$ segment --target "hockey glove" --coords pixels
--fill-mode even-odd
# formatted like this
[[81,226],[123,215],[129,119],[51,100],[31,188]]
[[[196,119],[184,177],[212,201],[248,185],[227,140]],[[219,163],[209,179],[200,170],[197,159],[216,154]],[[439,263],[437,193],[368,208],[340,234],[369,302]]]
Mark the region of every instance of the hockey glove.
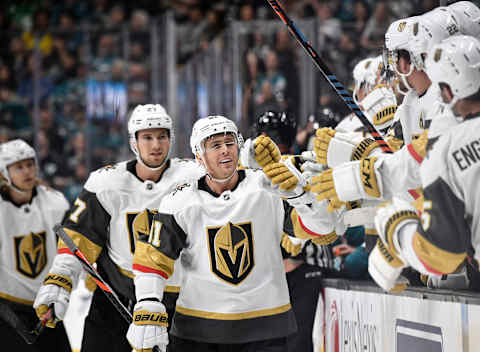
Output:
[[377,158],[373,157],[363,159],[359,161],[355,161],[346,163],[324,172],[319,175],[312,177],[311,181],[312,185],[311,191],[317,194],[317,200],[330,199],[335,205],[341,202],[352,201],[360,199],[376,199],[381,198],[382,192],[381,183],[377,181],[377,178],[375,170]]
[[277,146],[270,138],[266,136],[260,135],[254,140],[248,139],[244,144],[240,152],[240,162],[242,166],[246,168],[257,169],[261,169],[267,165],[271,163],[280,161],[280,152]]
[[398,237],[400,229],[404,226],[410,223],[419,223],[419,218],[414,207],[407,202],[395,197],[391,204],[385,206],[378,209],[375,219],[375,226],[379,235],[377,243],[369,258],[369,272],[373,279],[386,291],[398,291],[404,289],[407,283],[404,279],[400,277],[401,272],[408,264],[401,254],[400,246]]
[[82,269],[81,265],[73,255],[67,254],[57,254],[51,268],[38,292],[33,305],[39,319],[42,319],[51,304],[53,305],[55,316],[46,322],[46,326],[54,328],[58,320],[63,320],[69,303],[70,295],[74,283],[76,284],[79,275]]
[[358,133],[346,133],[338,132],[329,128],[321,128],[316,131],[316,136],[314,140],[314,150],[317,162],[332,168],[349,161],[356,160],[367,157],[373,150],[379,147],[378,143],[370,138],[365,139]]
[[127,339],[136,352],[151,352],[155,345],[159,347],[160,351],[165,352],[168,344],[168,335],[167,330],[168,324],[167,315],[165,307],[161,302],[155,301],[141,301],[134,306],[133,320],[129,327],[127,334]]
[[372,90],[361,102],[361,104],[370,120],[376,128],[383,136],[385,134],[393,123],[395,113],[397,109],[397,104],[395,95],[392,89],[388,88],[383,85],[379,85]]
[[284,250],[292,256],[296,256],[301,252],[303,243],[302,244],[302,240],[294,237],[291,237],[284,233],[282,236],[281,246],[285,249]]
[[296,167],[294,164],[296,158],[290,157],[279,162],[268,165],[263,169],[265,177],[262,180],[261,186],[268,191],[285,199],[290,205],[295,206],[301,204],[311,204],[314,200],[314,195],[309,192],[309,186],[302,174]]

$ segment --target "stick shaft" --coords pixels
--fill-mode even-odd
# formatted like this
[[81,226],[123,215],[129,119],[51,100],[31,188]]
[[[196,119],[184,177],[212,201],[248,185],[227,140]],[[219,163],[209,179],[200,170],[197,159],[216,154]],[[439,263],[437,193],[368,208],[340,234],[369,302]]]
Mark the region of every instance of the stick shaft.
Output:
[[54,228],[55,233],[60,237],[67,246],[74,256],[79,260],[83,267],[93,278],[99,287],[123,317],[127,323],[132,323],[132,315],[128,309],[122,303],[117,295],[104,279],[100,275],[93,265],[87,260],[85,256],[80,250],[70,237],[68,236],[63,228],[60,224],[56,224]]
[[379,144],[383,151],[387,153],[392,153],[393,151],[373,125],[363,113],[343,85],[331,71],[318,54],[311,44],[302,33],[281,7],[277,0],[267,0],[270,5],[278,16],[287,27],[291,33],[301,45],[312,59],[316,66],[325,78],[348,107],[358,118],[372,136]]

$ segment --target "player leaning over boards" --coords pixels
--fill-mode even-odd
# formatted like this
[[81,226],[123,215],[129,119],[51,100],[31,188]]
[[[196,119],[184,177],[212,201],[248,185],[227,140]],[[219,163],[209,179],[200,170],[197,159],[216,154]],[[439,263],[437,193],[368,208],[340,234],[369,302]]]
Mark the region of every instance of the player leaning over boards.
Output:
[[[132,268],[132,262],[136,239],[140,233],[149,233],[151,220],[162,197],[169,193],[176,184],[185,177],[199,177],[203,172],[194,162],[170,158],[174,137],[172,120],[161,105],[146,104],[137,106],[133,111],[128,123],[131,150],[136,154],[136,159],[108,166],[91,173],[81,192],[63,225],[67,234],[71,237],[90,262],[96,262],[98,271],[119,296],[125,306],[132,309],[135,303]],[[131,347],[125,337],[128,326],[101,291],[96,289],[86,321],[82,343],[82,352],[105,350],[131,352]],[[69,300],[69,293],[61,281],[50,281],[39,290],[35,303],[38,310],[54,302],[58,321],[62,319]],[[64,278],[70,285],[75,284],[82,268],[65,245],[60,240],[59,251],[49,272]],[[172,279],[167,287],[164,302],[167,307],[173,311],[178,289],[179,277]]]
[[[197,160],[207,170],[207,175],[185,183],[161,202],[150,235],[139,239],[134,257],[135,285],[137,301],[133,320],[126,337],[138,352],[148,350],[157,344],[163,351],[168,342],[165,326],[165,307],[161,302],[167,278],[171,276],[180,253],[184,277],[171,329],[169,351],[286,351],[286,337],[296,331],[296,323],[289,299],[280,246],[283,232],[300,236],[310,235],[299,226],[298,213],[263,186],[264,172],[249,170],[237,170],[239,155],[239,135],[234,122],[222,116],[212,116],[199,120],[193,127],[190,143]],[[278,148],[266,137],[258,137],[253,144],[255,148],[252,156],[262,166],[280,159]],[[331,233],[334,227],[328,222],[322,223],[318,220],[326,210],[302,212],[302,220],[319,234]]]
[[[318,178],[314,179],[313,191],[319,194],[319,199],[338,199],[343,202],[359,199],[390,199],[395,195],[407,195],[406,191],[421,186],[419,167],[424,155],[424,151],[421,146],[427,137],[426,132],[416,139],[416,135],[421,132],[423,127],[428,127],[429,137],[437,136],[457,123],[451,112],[434,103],[439,94],[439,88],[433,85],[424,69],[427,52],[430,47],[453,34],[458,34],[460,30],[467,32],[475,32],[480,25],[472,21],[472,14],[477,14],[480,10],[474,5],[468,2],[469,6],[462,12],[471,14],[463,17],[456,12],[457,8],[453,5],[436,9],[423,15],[396,21],[389,28],[385,36],[389,59],[387,63],[392,65],[395,73],[404,83],[406,87],[412,87],[395,114],[395,119],[401,122],[405,146],[392,155],[382,155],[373,143],[368,144],[368,148],[362,148],[361,152],[368,151],[370,155],[363,155],[360,161],[347,162],[355,155],[359,146],[348,146],[344,139],[337,138],[337,134],[324,134],[320,137],[327,146],[316,152],[321,162],[335,168],[324,173]],[[406,200],[414,200],[409,195]],[[350,156],[347,150],[352,151]],[[336,161],[332,165],[331,160]]]
[[[62,220],[68,208],[68,202],[61,193],[40,184],[36,178],[38,167],[35,150],[22,140],[19,139],[0,144],[0,274],[0,305],[8,305],[14,313],[25,325],[27,330],[32,330],[38,320],[32,306],[37,292],[41,286],[56,253],[58,244],[52,227]],[[2,351],[70,351],[70,345],[63,324],[58,324],[56,328],[44,330],[33,345],[28,345],[0,314],[0,336],[2,336]]]
[[394,199],[392,204],[379,210],[375,219],[376,226],[382,240],[369,258],[369,272],[378,284],[385,290],[389,290],[396,285],[399,274],[405,266],[410,266],[427,275],[439,275],[453,273],[461,270],[467,258],[477,270],[479,262],[480,211],[480,191],[477,183],[480,178],[480,142],[479,138],[480,122],[480,40],[469,36],[457,36],[445,40],[432,48],[426,62],[426,69],[434,84],[440,87],[443,102],[463,122],[436,138],[428,140],[427,153],[420,170],[425,201],[429,206],[422,215],[423,223],[414,208],[409,204],[399,199]]

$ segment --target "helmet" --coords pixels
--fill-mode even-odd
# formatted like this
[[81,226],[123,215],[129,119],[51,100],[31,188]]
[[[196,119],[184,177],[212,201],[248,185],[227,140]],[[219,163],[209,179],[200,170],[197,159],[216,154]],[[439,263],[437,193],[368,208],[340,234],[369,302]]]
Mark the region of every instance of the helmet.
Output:
[[[131,151],[136,155],[138,161],[146,167],[152,170],[160,170],[170,157],[174,141],[174,132],[172,119],[167,113],[163,106],[159,104],[147,104],[145,105],[137,105],[131,114],[128,124],[128,131]],[[136,134],[138,131],[153,128],[163,128],[169,130],[170,145],[168,154],[161,166],[154,168],[149,167],[145,165],[140,156],[138,151],[137,138]]]
[[0,145],[0,173],[7,182],[8,185],[15,188],[12,183],[8,171],[8,166],[20,161],[28,159],[34,159],[36,164],[36,154],[34,149],[24,141],[20,139],[16,139],[8,142],[6,142]]
[[309,116],[308,119],[309,122],[313,123],[313,130],[315,131],[319,128],[326,127],[335,128],[338,123],[342,120],[343,116],[335,112],[328,107],[323,107],[316,111],[316,113]]
[[255,127],[257,135],[264,132],[275,142],[278,144],[283,144],[289,147],[292,145],[296,137],[297,125],[295,117],[290,112],[265,111],[258,119]]
[[469,1],[459,1],[448,6],[448,8],[455,17],[458,23],[459,28],[461,33],[466,35],[470,35],[476,37],[480,36],[480,9],[476,5]]
[[[393,22],[389,27],[385,35],[385,42],[386,48],[390,53],[392,60],[385,64],[392,64],[395,70],[398,59],[397,50],[406,50],[409,54],[414,67],[422,71],[424,67],[424,56],[429,50],[432,45],[439,42],[448,37],[459,32],[458,25],[455,18],[446,7],[439,7],[420,16],[411,17]],[[410,70],[413,71],[413,66]],[[408,76],[411,72],[405,75]]]
[[424,59],[429,50],[434,44],[439,43],[444,39],[459,33],[459,27],[456,19],[452,14],[447,7],[439,7],[418,17],[419,21],[413,25],[413,34],[412,41],[410,45],[411,49],[412,60],[417,68],[417,69],[422,70],[424,69]]
[[377,77],[377,71],[379,70],[381,62],[381,56],[373,58],[367,58],[362,60],[356,64],[353,70],[353,74],[355,85],[353,95],[354,100],[358,104],[356,96],[359,89],[361,88],[362,84],[366,84],[366,94],[375,86]]
[[235,137],[240,148],[242,144],[243,140],[239,134],[237,127],[234,122],[223,116],[215,115],[199,119],[195,123],[192,129],[192,134],[190,140],[190,144],[192,152],[195,155],[203,156],[204,152],[204,141],[208,138],[214,135],[224,133],[232,133]]
[[426,61],[426,70],[433,83],[445,83],[449,85],[454,96],[454,100],[449,105],[453,106],[456,101],[470,96],[478,92],[480,88],[480,41],[472,36],[461,35],[449,38],[438,44],[434,45],[429,54]]

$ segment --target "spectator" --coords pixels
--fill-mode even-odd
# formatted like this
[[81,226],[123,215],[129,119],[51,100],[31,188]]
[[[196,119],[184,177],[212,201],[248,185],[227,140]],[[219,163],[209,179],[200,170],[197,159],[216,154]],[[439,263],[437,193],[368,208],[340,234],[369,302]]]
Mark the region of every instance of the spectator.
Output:
[[60,155],[62,155],[64,151],[64,145],[66,133],[65,129],[58,126],[54,119],[53,113],[48,106],[41,106],[39,114],[39,119],[38,123],[39,127],[39,131],[43,131],[48,138],[50,145],[50,150]]
[[354,4],[354,19],[352,31],[353,31],[353,37],[356,38],[360,38],[365,29],[365,27],[369,17],[369,11],[367,6],[364,1],[360,0],[357,0]]
[[130,46],[136,43],[140,43],[146,48],[149,53],[150,50],[150,39],[149,24],[150,20],[149,16],[147,12],[143,10],[137,9],[132,14],[130,21]]
[[31,31],[27,31],[23,33],[22,38],[28,50],[33,50],[36,42],[42,54],[46,56],[50,54],[52,47],[52,43],[53,37],[49,30],[49,26],[50,14],[48,10],[44,9],[39,9],[34,13],[33,18],[33,26]]
[[374,10],[373,14],[368,21],[365,29],[362,34],[360,42],[363,47],[369,50],[379,50],[383,45],[385,33],[393,19],[392,19],[389,8],[386,1],[378,1]]
[[[40,101],[45,101],[53,89],[53,82],[50,77],[44,74],[43,63],[38,57],[33,54],[31,54],[27,61],[27,68],[26,75],[20,83],[18,90],[18,95],[24,99],[27,104],[31,105],[34,101],[34,88],[38,86],[38,94]],[[37,77],[37,85],[34,80]]]

